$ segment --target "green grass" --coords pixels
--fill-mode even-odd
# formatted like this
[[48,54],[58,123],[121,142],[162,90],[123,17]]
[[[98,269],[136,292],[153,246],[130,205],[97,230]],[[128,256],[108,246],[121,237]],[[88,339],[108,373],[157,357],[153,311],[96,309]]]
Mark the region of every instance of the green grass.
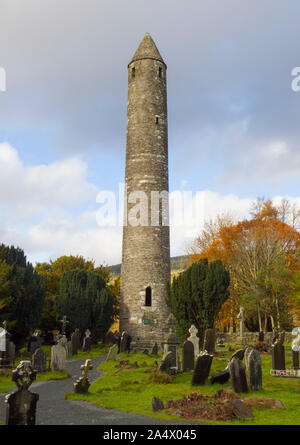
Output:
[[[123,360],[137,361],[141,365],[144,361],[148,366],[135,369],[123,369],[119,371],[115,368],[119,361],[101,363],[99,368],[104,371],[103,376],[92,384],[87,395],[81,395],[73,393],[66,394],[66,398],[74,400],[85,400],[109,409],[115,409],[133,413],[138,413],[155,418],[167,420],[182,420],[171,414],[173,410],[166,410],[156,413],[152,411],[151,400],[153,396],[159,397],[163,402],[179,399],[194,392],[206,395],[213,395],[223,386],[218,384],[211,385],[209,381],[204,385],[193,387],[190,384],[192,373],[182,373],[173,377],[172,383],[155,383],[146,379],[153,375],[153,360],[161,360],[161,355],[153,356],[140,354],[119,354]],[[263,367],[263,390],[240,395],[241,398],[252,397],[267,397],[279,400],[284,404],[285,409],[260,409],[252,410],[254,419],[240,420],[226,422],[216,422],[199,420],[199,422],[208,424],[237,425],[300,425],[300,380],[296,379],[279,378],[270,376],[271,362],[271,355],[261,355]],[[215,357],[212,365],[211,374],[224,370],[231,352],[224,351],[225,357]],[[290,350],[286,348],[286,364],[288,369],[291,365],[291,355]],[[230,391],[230,381],[222,387]]]
[[[53,380],[65,379],[69,377],[69,375],[68,371],[59,372],[47,371],[43,373],[38,373],[35,382],[37,382]],[[16,386],[14,382],[12,382],[11,375],[0,375],[0,393],[4,393],[8,392],[13,389],[16,389]]]
[[92,346],[94,347],[90,350],[92,351],[85,352],[80,350],[79,349],[78,354],[70,356],[68,359],[69,360],[88,359],[100,357],[105,355],[108,353],[109,347],[105,346],[101,343],[99,342],[97,346]]

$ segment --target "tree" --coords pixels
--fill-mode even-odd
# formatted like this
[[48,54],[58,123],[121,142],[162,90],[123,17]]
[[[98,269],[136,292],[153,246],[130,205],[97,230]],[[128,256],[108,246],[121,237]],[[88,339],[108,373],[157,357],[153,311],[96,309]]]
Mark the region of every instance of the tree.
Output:
[[6,305],[1,311],[1,317],[3,321],[4,317],[9,323],[9,329],[17,348],[21,347],[25,342],[27,337],[31,331],[39,326],[44,299],[44,281],[37,273],[34,269],[31,263],[27,262],[24,252],[19,248],[15,248],[14,246],[8,247],[3,244],[0,247],[0,260],[5,271],[4,261],[10,267],[6,270],[9,281],[9,291],[6,284],[7,293],[9,292],[9,298]]
[[72,270],[64,273],[61,279],[59,293],[56,299],[56,303],[58,310],[60,316],[66,315],[70,322],[70,329],[79,328],[82,332],[89,328],[91,330],[94,340],[103,339],[113,320],[113,311],[114,297],[109,291],[103,278],[97,273],[93,271],[79,270]]
[[189,328],[193,323],[198,329],[200,338],[202,339],[205,329],[214,327],[215,321],[218,313],[223,304],[229,296],[228,288],[230,281],[229,273],[219,260],[210,262],[206,259],[202,259],[194,263],[186,270],[173,279],[173,282],[167,286],[168,297],[167,302],[178,323],[178,333],[185,339]]
[[[220,259],[226,264],[230,271],[231,276],[230,295],[230,300],[222,310],[227,309],[227,316],[230,312],[234,322],[240,303],[247,307],[247,314],[246,325],[250,324],[255,328],[252,321],[256,318],[259,329],[262,330],[270,318],[273,327],[283,327],[282,323],[287,323],[289,318],[287,312],[291,306],[292,290],[287,292],[287,287],[279,293],[280,274],[285,270],[285,281],[289,279],[289,289],[292,289],[293,274],[299,269],[300,259],[300,235],[296,228],[283,221],[288,219],[288,207],[286,202],[281,202],[279,207],[274,206],[271,200],[265,201],[260,199],[252,207],[252,219],[225,225],[218,230],[211,242],[192,256],[193,262],[206,257],[212,260]],[[273,291],[270,290],[270,283],[273,283]],[[297,213],[293,207],[293,215]],[[291,220],[296,221],[295,216]],[[278,308],[274,312],[274,307]],[[229,317],[225,317],[227,322]]]
[[95,267],[94,261],[88,260],[81,256],[62,256],[54,261],[50,260],[50,263],[37,263],[35,269],[39,275],[44,276],[46,289],[45,301],[42,314],[41,327],[44,331],[49,331],[58,327],[58,313],[55,301],[56,298],[59,293],[60,281],[64,273],[73,270],[78,270],[93,271],[103,279],[107,283],[109,280],[110,274],[110,270],[102,265]]
[[0,310],[2,310],[11,300],[11,294],[9,278],[12,268],[12,266],[8,266],[6,262],[4,260],[0,260]]

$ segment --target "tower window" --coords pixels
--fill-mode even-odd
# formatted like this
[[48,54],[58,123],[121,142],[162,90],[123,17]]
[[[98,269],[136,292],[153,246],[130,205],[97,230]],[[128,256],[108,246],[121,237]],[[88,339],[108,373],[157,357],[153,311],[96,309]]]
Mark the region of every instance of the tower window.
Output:
[[135,67],[133,67],[132,70],[132,78],[135,78]]
[[159,116],[156,116],[155,121],[156,125],[158,125],[159,121]]
[[146,289],[145,298],[145,306],[151,306],[152,304],[152,290],[150,286],[149,285]]
[[159,71],[158,72],[159,78],[162,78],[162,69],[163,68],[159,67]]

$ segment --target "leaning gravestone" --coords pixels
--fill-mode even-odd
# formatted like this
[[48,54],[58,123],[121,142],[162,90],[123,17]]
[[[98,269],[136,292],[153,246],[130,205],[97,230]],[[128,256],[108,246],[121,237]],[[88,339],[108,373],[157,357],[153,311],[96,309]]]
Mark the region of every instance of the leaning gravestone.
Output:
[[285,335],[284,332],[280,333],[274,344],[273,344],[271,349],[272,355],[272,369],[275,370],[285,370],[285,350],[283,344]]
[[72,351],[73,355],[77,355],[78,351],[80,347],[80,335],[78,327],[77,329],[76,327],[75,332],[72,333],[71,337],[72,347]]
[[233,390],[237,393],[249,392],[246,376],[245,368],[242,362],[237,358],[233,358],[229,363],[228,368],[230,374]]
[[112,361],[116,360],[116,357],[118,353],[118,345],[116,344],[114,345],[109,349],[106,359],[106,361]]
[[6,412],[6,425],[34,425],[36,418],[36,406],[39,399],[39,395],[28,390],[29,387],[36,378],[36,374],[32,369],[30,361],[21,361],[17,368],[13,372],[12,379],[16,384],[18,388],[16,392],[9,394],[4,398],[7,405]]
[[248,361],[248,365],[249,385],[251,390],[261,390],[262,388],[262,364],[260,355],[258,351],[254,349],[253,348],[249,355]]
[[51,347],[51,358],[52,370],[55,371],[65,371],[66,369],[66,349],[62,343],[61,345],[60,339],[57,344]]
[[206,329],[204,335],[203,351],[207,351],[208,354],[214,354],[215,350],[216,335],[215,330],[216,329]]
[[32,367],[35,372],[46,372],[46,356],[44,352],[41,348],[38,348],[34,353],[32,357]]
[[199,338],[197,337],[198,329],[193,325],[192,324],[189,330],[190,336],[187,340],[191,341],[193,343],[194,347],[194,353],[196,357],[199,356]]
[[191,385],[200,385],[204,384],[209,375],[212,362],[213,358],[213,356],[205,353],[202,353],[197,359],[194,371],[192,378]]
[[225,369],[224,371],[214,374],[211,377],[211,384],[217,383],[221,384],[225,384],[229,379],[230,378],[230,374],[228,369]]
[[194,347],[193,343],[189,341],[185,341],[183,345],[182,356],[183,373],[189,370],[193,370],[194,368]]

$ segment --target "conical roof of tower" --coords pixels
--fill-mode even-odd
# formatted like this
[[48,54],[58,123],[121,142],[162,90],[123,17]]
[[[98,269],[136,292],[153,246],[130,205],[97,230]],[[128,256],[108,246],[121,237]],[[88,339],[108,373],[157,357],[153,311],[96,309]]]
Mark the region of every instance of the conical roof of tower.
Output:
[[159,52],[152,38],[149,33],[146,33],[143,39],[133,57],[130,63],[142,59],[153,59],[158,60],[165,64],[166,65]]

